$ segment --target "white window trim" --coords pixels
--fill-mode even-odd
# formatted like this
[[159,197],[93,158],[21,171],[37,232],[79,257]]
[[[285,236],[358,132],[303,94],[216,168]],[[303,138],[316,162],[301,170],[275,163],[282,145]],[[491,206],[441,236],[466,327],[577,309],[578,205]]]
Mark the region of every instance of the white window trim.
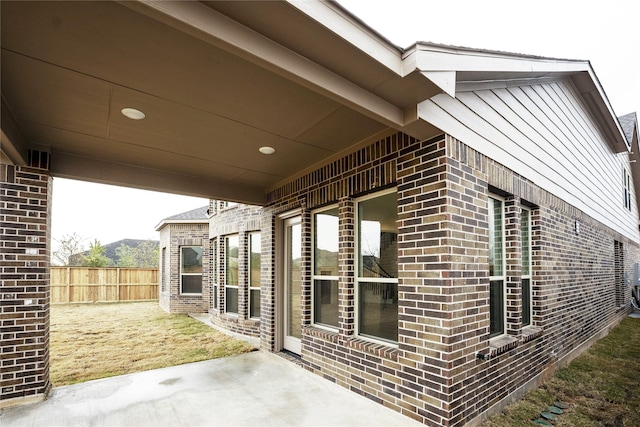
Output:
[[[326,324],[316,323],[315,318],[315,280],[336,280],[338,283],[338,289],[340,286],[340,275],[335,276],[315,275],[315,254],[316,242],[313,238],[311,248],[311,262],[312,266],[311,285],[311,322],[313,326],[322,329],[333,332],[339,331],[339,327],[334,327]],[[339,208],[339,204],[333,204],[311,212],[311,226],[312,234],[315,230],[315,215],[330,210]],[[340,266],[340,259],[338,259],[338,269]],[[338,300],[338,309],[340,306],[340,300]],[[340,225],[340,218],[338,214],[338,221]],[[339,241],[339,229],[338,231],[338,243]],[[337,293],[340,294],[340,288]]]
[[260,316],[251,316],[251,303],[252,299],[251,296],[252,292],[261,292],[261,287],[256,288],[251,286],[252,280],[252,267],[251,263],[252,257],[252,235],[259,235],[262,242],[262,236],[260,231],[252,231],[248,233],[248,247],[247,253],[248,257],[247,262],[247,273],[248,305],[248,314],[249,318],[254,319],[260,319]]
[[[358,308],[360,300],[360,292],[359,261],[360,257],[359,238],[359,231],[358,204],[364,201],[384,196],[393,193],[397,194],[397,188],[392,188],[373,193],[354,199],[354,279],[354,292],[355,296],[354,303],[354,329],[356,337],[366,341],[395,348],[399,346],[398,342],[390,341],[366,335],[360,334],[360,312]],[[392,279],[366,278],[367,282],[390,283],[394,283],[398,286],[398,278]]]
[[[229,285],[227,281],[227,265],[229,253],[228,248],[229,248],[228,241],[230,237],[238,237],[238,252],[240,252],[240,235],[236,233],[233,234],[225,235],[224,238],[225,245],[224,270],[225,277],[224,284],[224,310],[225,314],[232,316],[239,316],[240,307],[239,306],[239,282],[235,285]],[[236,312],[230,312],[227,310],[228,306],[227,292],[226,291],[227,288],[236,288],[238,295],[238,307],[236,308]],[[238,263],[239,261],[239,257],[240,253],[238,253]],[[239,274],[239,267],[238,272]]]
[[627,168],[623,165],[623,180],[624,202],[624,206],[628,211],[632,211],[632,205],[631,180],[631,176]]
[[[203,273],[185,273],[182,271],[183,267],[183,248],[201,248],[201,258],[203,255],[202,253],[204,248],[200,245],[185,245],[179,247],[179,251],[180,255],[179,259],[180,267],[180,295],[202,295],[202,289],[203,285],[202,281],[203,277]],[[183,292],[183,276],[201,276],[201,293],[193,293]],[[202,258],[201,259],[201,267],[203,267],[202,264]]]
[[[501,236],[502,244],[502,276],[489,276],[489,287],[491,281],[502,280],[503,284],[502,288],[503,298],[503,318],[502,322],[503,328],[503,333],[490,337],[491,341],[507,335],[507,292],[506,279],[507,275],[506,268],[506,235],[505,228],[506,224],[505,215],[505,199],[491,192],[488,197],[501,202],[501,214],[502,232]],[[492,212],[490,212],[491,217],[489,221],[493,221]],[[489,305],[491,308],[491,301],[489,301]]]

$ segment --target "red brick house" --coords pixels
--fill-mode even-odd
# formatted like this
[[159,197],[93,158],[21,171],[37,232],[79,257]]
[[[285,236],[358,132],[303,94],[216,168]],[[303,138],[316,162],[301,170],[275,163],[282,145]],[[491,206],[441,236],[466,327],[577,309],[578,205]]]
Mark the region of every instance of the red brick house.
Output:
[[10,404],[42,398],[48,392],[48,216],[51,175],[190,194],[241,203],[209,217],[209,239],[200,238],[209,251],[208,272],[212,320],[222,326],[260,336],[262,351],[294,353],[306,369],[428,425],[474,425],[529,389],[605,333],[629,312],[629,291],[639,254],[638,187],[638,128],[635,114],[618,119],[589,63],[423,43],[403,49],[393,46],[336,4],[328,2],[284,2],[68,3],[63,9],[49,3],[3,2],[2,6],[2,254],[3,322],[11,330],[2,336],[3,368],[2,399]]

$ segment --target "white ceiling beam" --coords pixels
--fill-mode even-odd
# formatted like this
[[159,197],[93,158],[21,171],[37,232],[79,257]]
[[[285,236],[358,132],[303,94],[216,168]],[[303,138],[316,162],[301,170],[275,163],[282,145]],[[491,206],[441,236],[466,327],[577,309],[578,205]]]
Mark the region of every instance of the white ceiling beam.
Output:
[[341,7],[333,2],[314,0],[286,0],[288,4],[302,12],[326,28],[363,52],[398,75],[402,75],[403,61],[401,57],[402,49],[394,45],[383,36],[368,26],[364,25]]
[[51,174],[55,177],[83,180],[93,182],[190,196],[232,201],[247,204],[262,205],[266,204],[266,196],[262,188],[251,187],[193,176],[185,175],[131,165],[112,162],[60,152],[51,152]]

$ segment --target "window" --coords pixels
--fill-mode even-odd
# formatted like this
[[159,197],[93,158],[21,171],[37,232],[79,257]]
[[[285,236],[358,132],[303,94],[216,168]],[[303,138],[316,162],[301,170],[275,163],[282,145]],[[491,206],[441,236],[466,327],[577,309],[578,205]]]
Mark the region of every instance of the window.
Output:
[[520,217],[521,239],[521,275],[522,309],[522,325],[527,326],[531,325],[532,302],[531,301],[531,210],[522,207]]
[[313,216],[314,238],[313,290],[313,319],[316,324],[337,328],[339,319],[338,290],[339,273],[338,268],[338,238],[339,232],[338,207],[316,213]]
[[238,263],[239,241],[238,235],[233,235],[225,238],[225,312],[238,314]]
[[239,204],[235,202],[225,201],[223,202],[222,203],[222,209],[224,209],[234,207],[238,205]]
[[358,253],[357,296],[357,304],[358,334],[376,339],[393,342],[397,342],[398,334],[398,296],[397,217],[397,194],[394,192],[360,200],[357,205],[357,249]]
[[181,294],[202,294],[202,246],[182,246],[180,253],[180,255]]
[[211,258],[210,262],[212,275],[211,273],[213,288],[212,305],[214,309],[218,309],[218,296],[219,288],[218,283],[219,279],[218,274],[218,239],[214,237],[211,241]]
[[505,278],[504,239],[504,223],[503,202],[490,196],[488,200],[489,216],[489,256],[490,278],[490,337],[501,335],[505,333]]
[[261,233],[250,233],[249,246],[249,293],[250,291],[249,300],[249,315],[253,318],[260,318],[260,307],[261,261]]
[[624,198],[624,204],[625,208],[631,211],[631,184],[630,185],[631,180],[630,175],[626,168],[623,168],[623,176]]

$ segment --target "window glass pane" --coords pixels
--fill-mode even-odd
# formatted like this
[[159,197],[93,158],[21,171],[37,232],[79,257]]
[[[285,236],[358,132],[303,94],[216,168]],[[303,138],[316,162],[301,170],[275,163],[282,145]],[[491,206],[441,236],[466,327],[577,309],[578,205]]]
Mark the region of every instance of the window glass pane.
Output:
[[489,254],[490,276],[503,276],[503,251],[502,238],[503,232],[502,201],[489,197]]
[[522,320],[523,326],[527,326],[531,324],[531,298],[530,279],[526,278],[527,279],[522,279],[522,305],[523,303],[522,312]]
[[181,247],[181,273],[202,273],[202,247]]
[[300,222],[287,227],[287,241],[286,246],[287,250],[286,271],[287,277],[286,282],[287,286],[286,290],[288,313],[287,311],[286,324],[287,335],[293,337],[298,338],[302,338],[301,324],[302,326],[302,307],[301,303],[302,287],[302,250],[301,246],[302,238],[302,228]]
[[202,275],[182,275],[182,293],[188,294],[186,293],[201,294],[202,292]]
[[314,240],[315,244],[314,253],[314,275],[327,276],[338,276],[338,237],[339,233],[338,222],[338,209],[334,208],[314,215]]
[[251,289],[250,292],[250,317],[255,318],[261,317],[260,316],[260,290],[258,289]]
[[398,311],[397,284],[393,283],[381,283],[359,282],[359,334],[365,335],[390,341],[397,342],[398,338]]
[[504,304],[503,281],[501,280],[490,281],[490,337],[500,335],[504,333]]
[[260,286],[261,255],[261,233],[252,233],[250,236],[250,261],[249,259],[250,267],[250,286],[259,288]]
[[218,309],[218,285],[214,285],[213,290],[213,307],[214,309]]
[[226,237],[226,247],[225,256],[226,260],[225,264],[226,272],[226,279],[225,284],[232,286],[238,286],[238,253],[239,239],[237,235]]
[[226,287],[225,290],[225,297],[226,313],[238,313],[238,288]]
[[525,276],[530,274],[530,211],[522,208],[521,213],[520,223],[521,227],[521,244],[522,246],[521,251],[522,269],[521,274]]
[[358,204],[359,259],[359,276],[374,278],[397,278],[397,201],[397,196],[395,192],[386,195],[363,201]]
[[338,280],[314,280],[314,322],[334,327],[338,327]]

